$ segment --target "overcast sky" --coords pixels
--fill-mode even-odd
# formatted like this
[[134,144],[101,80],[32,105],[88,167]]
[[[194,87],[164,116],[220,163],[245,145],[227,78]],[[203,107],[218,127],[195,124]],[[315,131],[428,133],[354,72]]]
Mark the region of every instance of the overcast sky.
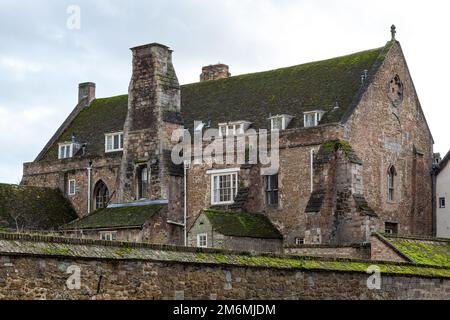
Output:
[[[449,129],[450,104],[447,100],[450,66],[449,37],[450,25],[448,0],[411,1],[393,0],[364,1],[358,0],[291,0],[181,0],[177,1],[111,0],[0,0],[0,182],[19,183],[22,175],[22,163],[33,160],[76,104],[78,82],[91,81],[97,83],[97,98],[127,93],[131,72],[131,55],[129,47],[152,42],[164,43],[174,49],[174,64],[181,84],[197,81],[203,65],[220,62],[229,64],[233,75],[282,67],[323,59],[382,46],[390,39],[390,25],[397,24],[397,39],[401,42],[426,116],[435,139],[435,151],[444,155],[450,148]],[[80,29],[67,28],[68,8],[76,4],[81,10]]]

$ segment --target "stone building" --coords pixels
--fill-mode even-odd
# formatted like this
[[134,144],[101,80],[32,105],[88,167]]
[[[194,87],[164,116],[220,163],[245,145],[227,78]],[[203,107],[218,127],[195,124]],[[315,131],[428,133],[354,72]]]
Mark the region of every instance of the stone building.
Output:
[[436,207],[436,233],[437,237],[450,238],[450,207],[447,203],[447,199],[449,199],[450,195],[450,168],[448,165],[450,158],[450,151],[438,164],[435,172],[436,176],[436,199],[435,203]]
[[[392,38],[385,46],[341,57],[258,73],[230,77],[229,68],[222,64],[204,67],[200,82],[179,86],[171,58],[172,51],[167,46],[152,44],[133,48],[133,71],[128,95],[100,99],[95,96],[95,84],[80,84],[78,104],[34,162],[25,164],[22,185],[58,188],[63,191],[81,218],[110,204],[132,202],[140,200],[168,200],[166,223],[168,243],[183,243],[183,215],[186,208],[188,231],[204,211],[211,208],[230,214],[241,212],[265,215],[282,235],[285,244],[324,244],[335,245],[367,243],[373,231],[431,236],[433,224],[431,171],[433,160],[433,139],[422,110],[403,52],[393,29]],[[183,168],[173,163],[170,156],[173,146],[172,133],[185,129],[197,136],[208,128],[218,128],[218,137],[234,139],[265,128],[274,136],[279,133],[279,168],[268,170],[265,165],[248,163],[232,165],[206,162],[191,164],[185,180]],[[256,147],[249,142],[246,151]],[[183,190],[184,179],[187,185],[186,195]]]
[[143,203],[131,203],[98,210],[91,214],[71,222],[65,225],[60,228],[63,234],[73,238],[111,241],[134,242],[146,242],[158,244],[165,244],[168,242],[167,227],[167,204],[145,202]]
[[250,251],[283,252],[283,247],[282,236],[265,215],[240,212],[234,213],[211,210],[205,210],[197,218],[189,232],[188,239],[188,245],[192,247],[227,249],[229,250]]

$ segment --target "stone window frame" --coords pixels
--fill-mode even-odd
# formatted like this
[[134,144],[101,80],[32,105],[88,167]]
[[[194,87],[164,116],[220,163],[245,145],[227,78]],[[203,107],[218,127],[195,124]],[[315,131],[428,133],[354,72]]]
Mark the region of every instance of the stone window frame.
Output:
[[100,236],[100,240],[105,241],[116,241],[117,239],[117,231],[104,231],[99,233]]
[[[150,174],[150,168],[148,164],[149,163],[141,163],[137,165],[136,166],[136,199],[139,200],[144,200],[149,198],[149,194]],[[146,175],[146,179],[144,180],[142,176],[145,168]]]
[[206,233],[200,233],[202,234],[197,234],[197,247],[202,248],[208,248],[208,234]]
[[[76,195],[77,188],[77,184],[75,179],[70,179],[68,182],[68,194],[69,196],[73,196]],[[73,185],[73,190],[72,188]]]
[[386,221],[385,224],[384,228],[384,232],[385,234],[394,235],[398,234],[399,228],[399,223],[397,222],[392,222]]
[[441,209],[445,209],[446,207],[446,197],[440,197],[439,200],[439,208]]
[[58,153],[58,159],[62,160],[65,159],[69,159],[73,157],[74,143],[69,143],[65,142],[67,143],[61,143],[59,144]]
[[395,201],[395,187],[396,181],[395,177],[397,176],[397,172],[394,166],[392,165],[391,165],[388,170],[387,181],[387,191],[388,189],[387,195],[387,199],[389,203],[394,203]]
[[[123,148],[124,136],[123,132],[116,132],[114,133],[106,133],[105,136],[105,153],[109,153],[123,151]],[[117,136],[117,149],[115,146],[115,139]]]
[[[234,204],[235,200],[239,187],[239,176],[240,168],[233,168],[231,169],[214,170],[210,170],[206,173],[209,174],[211,179],[210,183],[210,187],[211,205],[229,205]],[[221,188],[220,184],[220,180],[217,182],[216,178],[224,177],[226,176],[230,176],[229,191],[230,200],[221,201],[220,199],[221,195],[219,193],[219,198],[217,201],[216,190],[225,190],[225,188]],[[215,188],[218,186],[220,188]]]

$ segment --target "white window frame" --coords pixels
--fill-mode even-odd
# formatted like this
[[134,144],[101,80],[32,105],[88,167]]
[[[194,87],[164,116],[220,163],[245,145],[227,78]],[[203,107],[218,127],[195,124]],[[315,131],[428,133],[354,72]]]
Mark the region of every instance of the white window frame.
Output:
[[245,121],[235,121],[237,122],[219,123],[219,135],[220,137],[227,136],[232,136],[243,135],[250,125],[252,123]]
[[[271,131],[279,131],[286,130],[286,129],[291,121],[294,117],[286,114],[281,114],[283,115],[277,115],[270,118],[269,119],[271,122]],[[275,120],[280,120],[281,118],[281,128],[275,128]]]
[[[65,159],[69,159],[73,157],[74,144],[72,143],[61,143],[60,145],[59,143],[58,154],[58,159],[62,160]],[[64,152],[61,151],[64,149]],[[66,151],[69,150],[69,152]]]
[[100,232],[100,240],[105,241],[116,241],[117,239],[117,231],[109,231],[107,232]]
[[[69,179],[68,186],[68,195],[72,196],[75,195],[76,195],[77,187],[76,181],[75,179],[71,179],[70,181]],[[73,186],[73,191],[72,188],[72,184]]]
[[[208,234],[204,233],[197,235],[197,247],[202,248],[208,248]],[[204,244],[202,244],[203,242],[204,239]]]
[[[320,122],[324,113],[323,111],[318,110],[316,111],[305,112],[304,115],[304,126],[305,128],[309,128],[318,126],[319,122]],[[312,124],[308,123],[310,122],[306,119],[311,116],[315,117],[314,118],[314,120]]]
[[306,239],[297,237],[296,239],[295,237],[295,244],[298,245],[303,245],[305,244],[305,240]]
[[[111,133],[105,134],[105,153],[109,153],[114,152],[123,151],[123,132],[118,132],[114,133]],[[114,141],[115,137],[118,137],[118,148],[114,148]],[[111,148],[108,148],[108,141],[109,137],[111,140]]]
[[[239,175],[240,169],[225,169],[221,170],[211,170],[206,173],[211,174],[210,194],[211,192],[211,205],[225,205],[234,204],[234,198],[236,197],[239,187]],[[231,176],[230,183],[230,194],[233,200],[227,201],[220,201],[220,194],[216,197],[216,190],[220,190],[216,188],[215,179],[224,176]],[[219,198],[217,202],[216,198]]]
[[445,209],[446,207],[446,197],[439,197],[439,208],[441,209]]

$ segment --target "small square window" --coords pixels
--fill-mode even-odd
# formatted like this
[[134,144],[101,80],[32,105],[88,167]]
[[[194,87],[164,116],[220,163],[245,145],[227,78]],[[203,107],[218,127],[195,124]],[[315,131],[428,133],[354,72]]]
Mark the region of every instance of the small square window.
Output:
[[69,184],[68,193],[70,195],[75,195],[76,193],[76,181],[74,180],[69,180]]
[[208,247],[207,240],[207,234],[201,234],[197,235],[197,246],[201,248],[206,248]]
[[119,132],[121,133],[107,134],[105,136],[105,152],[113,152],[122,151],[123,149],[123,133]]
[[305,243],[305,242],[304,238],[295,238],[295,244],[298,245],[304,245]]
[[394,235],[398,234],[398,223],[385,222],[385,233],[387,234]]
[[439,197],[439,208],[445,208],[446,206],[446,199],[445,197],[441,197],[440,199]]
[[59,147],[59,159],[67,159],[72,157],[73,148],[73,144],[61,144]]

